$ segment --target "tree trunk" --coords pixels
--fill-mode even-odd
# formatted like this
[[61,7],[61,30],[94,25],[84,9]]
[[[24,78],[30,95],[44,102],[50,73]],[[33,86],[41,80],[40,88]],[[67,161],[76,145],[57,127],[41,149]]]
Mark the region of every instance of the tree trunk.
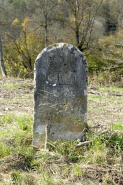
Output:
[[2,46],[1,33],[0,34],[0,61],[2,74],[3,76],[7,76],[6,70],[4,64],[3,59]]
[[45,20],[45,47],[47,47],[47,25],[48,27],[47,22],[47,0],[45,0],[45,14],[44,12]]
[[79,44],[79,35],[80,37],[79,28],[80,27],[79,24],[78,19],[79,5],[78,0],[76,0],[75,10],[74,14],[75,22],[75,28],[76,42],[77,47]]
[[75,29],[76,39],[76,43],[78,47],[79,44],[79,26],[77,20],[75,23],[76,27]]
[[45,24],[45,47],[47,47],[47,21]]

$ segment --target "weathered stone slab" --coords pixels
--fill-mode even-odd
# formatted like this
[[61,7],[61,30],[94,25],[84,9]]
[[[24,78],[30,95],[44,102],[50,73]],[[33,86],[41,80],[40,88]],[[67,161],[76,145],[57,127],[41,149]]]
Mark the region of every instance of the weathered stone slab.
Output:
[[46,126],[48,127],[48,137],[51,139],[55,139],[60,138],[64,140],[69,140],[80,139],[82,130],[87,126],[86,120],[87,106],[87,89],[88,69],[86,60],[81,52],[77,48],[73,46],[68,44],[61,43],[59,44],[54,44],[44,49],[38,56],[35,62],[34,75],[35,88],[34,95],[34,113],[33,146],[41,147],[44,143],[45,134]]

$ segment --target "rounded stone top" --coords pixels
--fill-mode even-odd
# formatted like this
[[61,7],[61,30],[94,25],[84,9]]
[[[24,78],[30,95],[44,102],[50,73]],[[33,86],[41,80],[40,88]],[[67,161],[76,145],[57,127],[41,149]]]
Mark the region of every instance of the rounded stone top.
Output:
[[70,44],[66,43],[55,43],[43,49],[39,54],[36,59],[36,60],[40,58],[43,53],[51,51],[57,49],[61,49],[59,50],[65,49],[66,50],[67,49],[73,51],[73,53],[77,54],[78,52],[79,55],[83,55],[81,51],[76,47]]
[[[56,80],[53,81],[55,82],[52,84],[68,84],[68,80],[64,80],[62,79],[63,77],[67,79],[72,78],[70,84],[73,84],[75,77],[80,81],[80,79],[83,80],[87,81],[86,78],[86,77],[88,74],[88,67],[87,62],[82,52],[76,47],[70,44],[64,43],[55,43],[43,49],[39,54],[36,59],[34,67],[34,79],[36,79],[36,76],[43,76],[40,78],[43,78],[45,82],[45,78],[51,78],[55,79],[57,77],[60,78],[58,79],[59,83],[55,83]],[[47,83],[49,81],[47,79],[46,81],[47,84],[51,84],[53,83]],[[64,83],[62,82],[63,80],[64,82]],[[53,75],[54,73],[54,77]]]

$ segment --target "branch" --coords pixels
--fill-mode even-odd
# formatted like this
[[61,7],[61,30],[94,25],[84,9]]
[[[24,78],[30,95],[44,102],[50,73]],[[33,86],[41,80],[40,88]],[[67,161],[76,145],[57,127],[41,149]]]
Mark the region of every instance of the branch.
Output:
[[[93,7],[93,5],[91,8],[89,12],[89,15],[88,20],[89,18],[88,23],[86,29],[84,29],[83,34],[82,40],[81,41],[79,45],[79,48],[83,49],[82,48],[82,47],[86,39],[88,32],[89,32],[89,36],[87,42],[87,47],[88,49],[88,45],[90,41],[93,28],[96,16],[99,9],[103,1],[104,0],[101,0],[98,6],[97,7],[95,12],[92,18],[91,19],[91,14]],[[90,33],[89,30],[89,28],[90,29]]]
[[[25,55],[24,53],[17,44],[16,41],[14,41],[13,37],[8,34],[7,35],[12,41],[15,47],[14,49],[18,51],[17,52],[27,59],[28,61],[28,59]],[[27,69],[27,67],[21,59],[21,61],[22,63],[25,68]]]
[[81,142],[74,147],[77,148],[83,146],[89,146],[87,145],[92,144],[93,140],[89,141]]
[[87,46],[89,44],[92,32],[95,20],[97,13],[103,1],[104,0],[101,0],[99,5],[96,10],[95,14],[93,15],[91,27],[88,40],[87,42]]
[[26,57],[28,62],[29,62],[30,68],[32,70],[31,57],[28,49],[27,42],[27,35],[25,31],[23,31],[25,40],[25,44],[26,48],[25,49],[27,53],[28,57]]

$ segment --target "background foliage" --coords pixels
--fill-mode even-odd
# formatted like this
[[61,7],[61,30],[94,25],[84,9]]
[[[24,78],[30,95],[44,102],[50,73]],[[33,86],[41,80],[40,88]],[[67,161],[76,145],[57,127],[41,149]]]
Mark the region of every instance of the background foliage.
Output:
[[6,69],[8,75],[16,77],[29,77],[33,76],[33,70],[34,62],[36,58],[40,51],[48,45],[53,43],[62,42],[69,43],[76,46],[83,52],[87,59],[90,73],[96,70],[97,72],[106,70],[110,72],[114,71],[122,76],[123,74],[123,4],[122,0],[53,0],[38,0],[34,1],[30,0],[0,0],[0,30],[2,38],[3,56]]

